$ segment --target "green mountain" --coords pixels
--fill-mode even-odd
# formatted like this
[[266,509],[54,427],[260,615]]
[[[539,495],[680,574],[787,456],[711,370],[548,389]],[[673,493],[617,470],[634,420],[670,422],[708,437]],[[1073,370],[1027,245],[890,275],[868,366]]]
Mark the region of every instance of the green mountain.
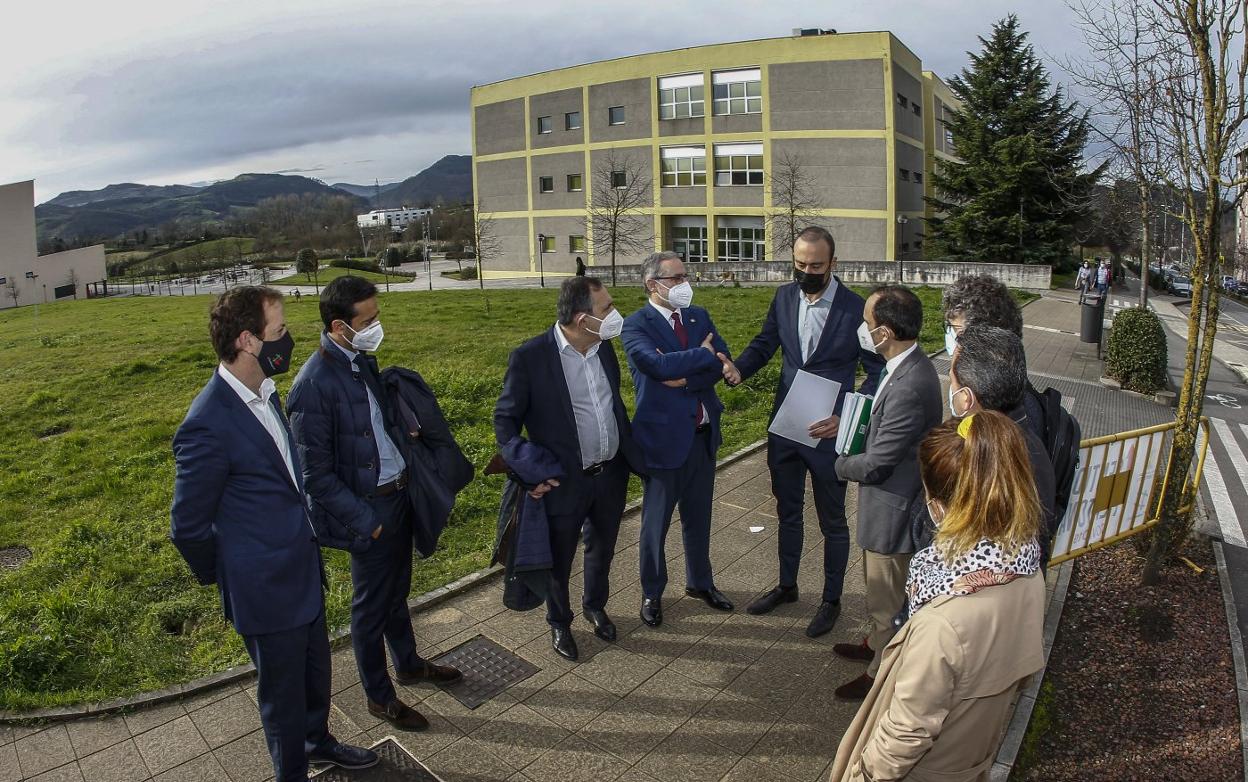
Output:
[[334,183],[331,187],[341,190],[350,194],[368,199],[372,201],[378,188],[383,194],[399,186],[398,182],[376,185],[371,185],[344,183]]
[[417,207],[442,203],[448,205],[464,204],[472,201],[472,157],[467,155],[447,155],[420,173],[401,182],[391,190],[382,189],[381,206],[387,207],[410,206]]

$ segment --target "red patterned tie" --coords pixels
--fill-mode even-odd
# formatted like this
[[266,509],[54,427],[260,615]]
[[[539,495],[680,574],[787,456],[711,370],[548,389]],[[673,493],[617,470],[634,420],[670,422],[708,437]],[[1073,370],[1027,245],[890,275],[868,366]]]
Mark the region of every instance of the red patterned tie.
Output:
[[675,333],[682,349],[687,349],[689,345],[689,341],[687,331],[682,322],[679,311],[674,311],[671,317]]

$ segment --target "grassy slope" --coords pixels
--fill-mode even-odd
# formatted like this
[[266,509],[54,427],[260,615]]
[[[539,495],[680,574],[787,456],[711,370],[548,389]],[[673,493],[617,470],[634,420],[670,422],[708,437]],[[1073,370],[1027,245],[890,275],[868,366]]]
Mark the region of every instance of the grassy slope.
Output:
[[[205,334],[209,296],[64,302],[36,313],[29,306],[0,313],[0,439],[8,445],[0,453],[0,546],[27,545],[35,551],[32,561],[18,572],[0,575],[0,708],[22,708],[110,697],[184,681],[245,660],[243,645],[220,616],[215,590],[197,587],[167,538],[172,481],[171,438],[190,402],[217,365]],[[478,291],[392,294],[380,302],[388,334],[379,361],[416,367],[436,389],[466,454],[480,469],[493,453],[491,414],[511,347],[553,323],[555,290],[488,291],[488,309]],[[463,493],[437,555],[417,564],[413,592],[420,593],[486,565],[501,478],[478,479]],[[775,360],[747,384],[721,393],[726,406],[724,455],[763,436],[780,367]],[[768,288],[699,290],[697,301],[709,309],[734,352],[741,350],[760,325],[774,291]],[[316,300],[306,296],[302,302],[287,301],[287,319],[297,342],[297,364],[314,348],[319,331]],[[330,627],[347,623],[350,588],[347,558],[342,552],[328,551]],[[926,289],[923,346],[932,350],[941,343],[939,292]],[[615,291],[620,310],[628,313],[643,303],[639,290]],[[284,394],[294,377],[293,371],[277,384]],[[624,394],[631,407],[632,388],[626,372]]]

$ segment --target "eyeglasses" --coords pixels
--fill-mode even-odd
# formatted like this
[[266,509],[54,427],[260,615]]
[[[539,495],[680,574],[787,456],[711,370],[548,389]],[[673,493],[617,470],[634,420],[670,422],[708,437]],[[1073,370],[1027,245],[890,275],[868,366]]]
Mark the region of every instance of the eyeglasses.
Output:
[[956,326],[946,319],[943,324],[943,328],[946,330],[953,329],[955,333],[960,335],[966,326]]
[[674,280],[680,282],[686,282],[689,278],[687,274],[678,274],[680,275],[662,276],[657,276],[652,279],[659,280]]

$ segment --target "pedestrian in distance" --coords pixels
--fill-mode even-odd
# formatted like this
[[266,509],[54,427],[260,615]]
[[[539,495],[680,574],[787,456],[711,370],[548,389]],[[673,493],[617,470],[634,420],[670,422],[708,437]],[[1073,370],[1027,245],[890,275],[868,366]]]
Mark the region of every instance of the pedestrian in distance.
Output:
[[1075,286],[1079,293],[1079,303],[1082,305],[1091,286],[1093,273],[1089,262],[1085,260],[1079,268],[1077,275]]
[[576,269],[576,276],[585,276],[587,271],[586,266],[583,260],[580,256],[575,257]]

